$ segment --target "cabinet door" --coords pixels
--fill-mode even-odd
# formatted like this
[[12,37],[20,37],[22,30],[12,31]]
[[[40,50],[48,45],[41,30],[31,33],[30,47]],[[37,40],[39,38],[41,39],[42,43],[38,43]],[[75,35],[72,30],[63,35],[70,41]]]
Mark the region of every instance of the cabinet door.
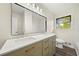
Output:
[[35,48],[33,52],[33,55],[36,56],[42,56],[42,41],[39,42],[38,41],[35,45],[34,43]]
[[49,41],[50,40],[46,39],[44,40],[43,41],[43,56],[48,56],[49,54]]
[[45,48],[49,46],[49,39],[47,38],[48,39],[44,39],[43,42],[43,48]]
[[53,39],[53,54],[55,54],[56,48],[56,35],[52,37]]
[[43,56],[49,56],[49,47],[45,47],[47,48],[43,48]]
[[53,36],[49,38],[49,55],[51,56],[55,53],[56,43],[56,36]]
[[49,38],[49,55],[52,56],[53,54],[53,39],[51,38]]

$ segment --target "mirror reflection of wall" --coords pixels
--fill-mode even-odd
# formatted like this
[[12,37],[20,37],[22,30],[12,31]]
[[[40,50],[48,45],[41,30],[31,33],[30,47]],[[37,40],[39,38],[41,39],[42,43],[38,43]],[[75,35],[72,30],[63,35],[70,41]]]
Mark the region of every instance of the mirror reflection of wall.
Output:
[[36,33],[37,33],[45,32],[45,21],[46,19],[44,17],[32,12],[28,10],[25,10],[25,34]]
[[32,29],[32,12],[28,10],[25,10],[25,14],[24,18],[25,20],[24,21],[25,25],[25,29],[24,34],[31,34],[33,30]]
[[45,18],[41,16],[36,14],[37,13],[32,13],[32,22],[33,32],[45,32]]
[[24,24],[24,9],[21,7],[14,4],[12,4],[12,35],[19,35],[23,34],[24,30],[24,26],[23,28]]

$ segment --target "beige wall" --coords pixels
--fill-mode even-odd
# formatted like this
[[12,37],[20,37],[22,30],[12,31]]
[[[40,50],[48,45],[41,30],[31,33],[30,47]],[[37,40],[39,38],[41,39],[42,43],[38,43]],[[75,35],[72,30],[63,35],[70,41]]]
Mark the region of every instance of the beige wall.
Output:
[[55,19],[53,14],[50,14],[50,12],[47,16],[47,32],[54,32],[54,19]]
[[11,29],[10,31],[11,27],[11,15],[10,4],[4,3],[6,4],[1,4],[0,2],[0,49],[1,47],[6,40],[7,40],[9,35],[10,35]]

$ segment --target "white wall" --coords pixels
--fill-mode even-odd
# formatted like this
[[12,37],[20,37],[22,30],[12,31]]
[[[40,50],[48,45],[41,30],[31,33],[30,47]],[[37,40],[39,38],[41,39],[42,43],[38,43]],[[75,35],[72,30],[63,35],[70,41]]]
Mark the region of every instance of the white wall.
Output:
[[47,32],[54,32],[54,19],[55,19],[53,14],[52,14],[48,12],[47,17]]
[[[66,10],[63,14],[62,11],[60,14],[56,15],[56,17],[54,18],[63,17],[61,16],[71,15],[71,28],[69,29],[64,29],[66,30],[61,29],[63,30],[59,29],[55,29],[57,30],[55,31],[57,35],[57,37],[58,37],[68,42],[72,43],[73,47],[75,43],[78,42],[79,42],[79,8],[73,8],[72,10],[68,10],[68,13]],[[63,5],[63,7],[64,7],[64,6]]]
[[6,4],[3,3],[2,5],[0,2],[0,49],[1,47],[6,40],[7,40],[9,35],[10,35],[11,29],[10,31],[11,27],[11,16],[10,18],[11,14],[10,10],[11,12],[10,8],[10,4],[4,3]]

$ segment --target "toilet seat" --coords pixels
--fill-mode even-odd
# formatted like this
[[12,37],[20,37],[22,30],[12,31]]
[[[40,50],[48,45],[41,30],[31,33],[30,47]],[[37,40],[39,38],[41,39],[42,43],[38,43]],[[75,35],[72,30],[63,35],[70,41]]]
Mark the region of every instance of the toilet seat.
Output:
[[59,43],[65,43],[65,41],[61,39],[56,38],[58,39],[55,40]]
[[57,38],[56,41],[56,47],[61,48],[63,48],[63,46],[65,42],[64,40]]

